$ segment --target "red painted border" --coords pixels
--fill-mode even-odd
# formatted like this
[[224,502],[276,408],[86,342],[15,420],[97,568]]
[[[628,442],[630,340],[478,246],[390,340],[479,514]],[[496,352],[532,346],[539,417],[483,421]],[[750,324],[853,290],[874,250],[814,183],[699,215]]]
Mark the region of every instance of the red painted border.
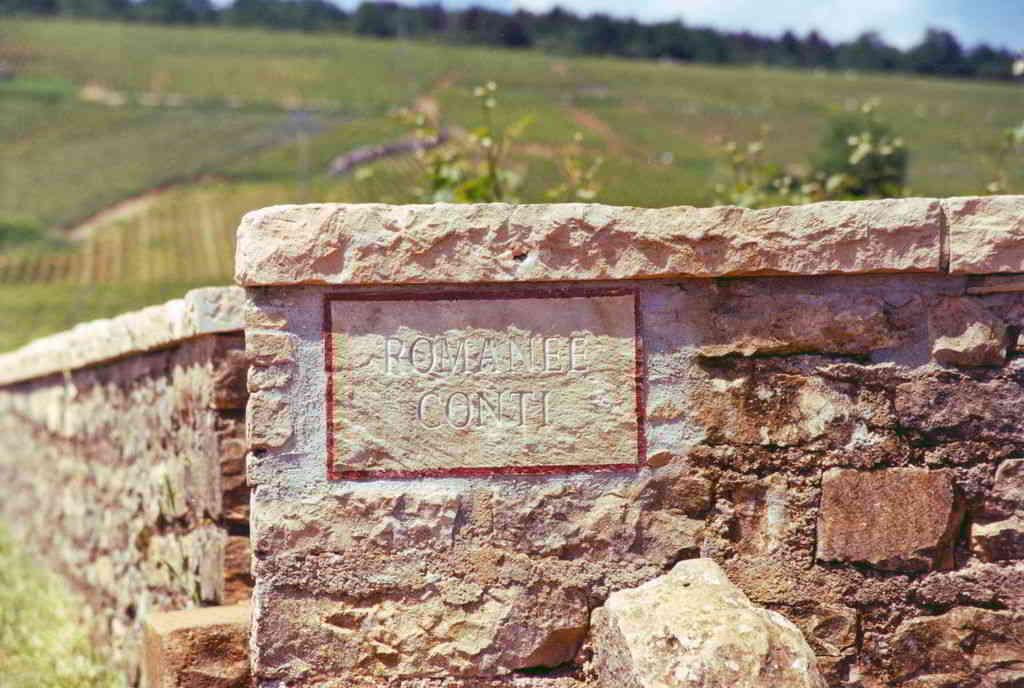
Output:
[[474,467],[410,470],[406,471],[398,470],[367,470],[341,471],[334,474],[339,478],[354,480],[438,477],[488,477],[498,475],[557,475],[582,472],[615,472],[632,471],[638,469],[638,464],[584,464],[582,465],[519,466],[487,467]]
[[[646,404],[646,353],[642,333],[642,313],[638,289],[622,287],[601,288],[543,287],[511,291],[495,290],[482,291],[454,290],[398,295],[393,292],[370,292],[354,294],[326,294],[323,301],[324,369],[327,377],[326,388],[326,412],[327,480],[403,479],[431,477],[484,477],[514,475],[557,475],[582,472],[615,472],[634,471],[646,464],[645,410]],[[336,440],[334,436],[334,346],[331,302],[336,301],[444,301],[465,299],[488,300],[607,297],[608,296],[634,296],[635,352],[635,388],[637,431],[637,462],[625,464],[600,464],[532,466],[472,467],[440,469],[403,470],[335,470]]]

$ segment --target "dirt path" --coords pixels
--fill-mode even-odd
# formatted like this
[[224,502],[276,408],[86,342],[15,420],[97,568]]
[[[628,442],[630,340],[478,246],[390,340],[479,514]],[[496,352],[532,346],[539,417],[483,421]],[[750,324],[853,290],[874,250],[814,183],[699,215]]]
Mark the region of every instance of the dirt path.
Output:
[[[216,174],[207,170],[203,170],[172,179],[116,202],[63,229],[64,236],[72,240],[88,238],[97,228],[116,220],[142,215],[158,197],[179,188],[197,184]],[[321,116],[311,112],[299,111],[290,113],[278,123],[267,129],[266,139],[239,151],[208,167],[218,169],[234,161],[292,141],[300,134],[312,137],[329,125]]]
[[[96,230],[117,220],[134,218],[146,213],[158,198],[179,188],[199,183],[209,173],[200,173],[194,176],[164,183],[117,202],[64,229],[64,236],[72,240],[81,240],[90,237]],[[290,114],[286,120],[272,128],[268,141],[245,151],[244,155],[249,155],[260,150],[274,146],[291,139],[298,133],[315,134],[327,125],[312,113],[299,112]],[[440,105],[436,96],[457,83],[461,75],[455,71],[449,71],[442,75],[414,104],[415,109],[425,114],[435,124],[441,116]],[[353,165],[346,165],[345,171],[363,162],[370,162],[380,156],[371,155],[367,161],[358,161]],[[412,152],[403,149],[395,153]],[[373,148],[387,147],[379,144]],[[363,149],[356,149],[355,154]],[[443,138],[448,137],[445,131]]]
[[414,104],[414,109],[423,114],[435,126],[440,126],[441,108],[437,96],[455,85],[461,76],[457,71],[449,71],[442,75],[438,81],[431,85],[423,95],[417,98]]
[[621,156],[629,155],[631,146],[609,125],[592,112],[576,106],[568,106],[572,120],[585,129],[602,138],[611,152]]
[[89,238],[99,228],[118,220],[134,218],[144,214],[160,196],[167,194],[188,183],[175,182],[154,187],[134,196],[119,201],[95,213],[84,220],[65,230],[65,236],[69,239],[75,241]]

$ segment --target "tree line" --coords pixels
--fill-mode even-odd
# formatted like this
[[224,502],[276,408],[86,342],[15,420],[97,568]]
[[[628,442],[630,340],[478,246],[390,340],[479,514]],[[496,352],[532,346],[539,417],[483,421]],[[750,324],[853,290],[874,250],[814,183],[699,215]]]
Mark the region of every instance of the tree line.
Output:
[[535,48],[559,54],[594,55],[644,59],[663,59],[714,64],[755,64],[823,69],[904,72],[943,76],[1011,80],[1016,56],[1005,48],[981,44],[966,49],[950,31],[929,28],[919,44],[905,50],[886,43],[877,32],[866,32],[851,41],[832,43],[814,30],[803,36],[790,31],[776,37],[684,25],[682,21],[647,23],[600,14],[581,16],[557,6],[544,14],[525,11],[507,12],[475,6],[460,10],[447,10],[439,4],[404,5],[396,2],[364,2],[350,13],[325,0],[237,0],[221,9],[208,0],[0,0],[0,15],[27,14],[112,19],[169,24],[218,24],[230,26],[257,26],[291,30],[340,32],[382,38],[413,38],[457,44],[494,45],[509,48]]

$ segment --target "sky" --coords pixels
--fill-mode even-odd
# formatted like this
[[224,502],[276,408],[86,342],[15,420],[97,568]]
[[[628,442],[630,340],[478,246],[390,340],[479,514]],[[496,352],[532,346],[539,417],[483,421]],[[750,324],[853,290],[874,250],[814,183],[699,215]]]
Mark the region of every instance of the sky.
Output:
[[[867,30],[877,30],[887,42],[906,48],[920,41],[927,27],[947,28],[968,46],[983,42],[1017,51],[1024,50],[1024,0],[563,0],[557,4],[580,14],[601,12],[621,17],[634,17],[642,21],[682,20],[689,25],[713,27],[730,30],[746,30],[775,36],[790,28],[802,34],[815,28],[832,41],[848,40]],[[521,7],[533,11],[547,11],[554,3],[550,0],[440,0],[447,7],[460,8],[470,4],[481,4],[505,10]]]

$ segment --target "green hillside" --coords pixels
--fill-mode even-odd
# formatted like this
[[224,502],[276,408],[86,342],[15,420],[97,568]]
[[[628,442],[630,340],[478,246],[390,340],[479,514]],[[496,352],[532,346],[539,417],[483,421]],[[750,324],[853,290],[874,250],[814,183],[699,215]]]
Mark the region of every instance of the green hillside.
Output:
[[1024,120],[1024,91],[1016,85],[885,76],[555,57],[536,52],[503,51],[269,31],[5,19],[0,28],[0,61],[15,65],[16,77],[0,82],[0,217],[60,232],[127,198],[143,197],[92,222],[84,238],[62,247],[38,242],[0,254],[0,311],[12,325],[0,334],[0,347],[14,346],[42,333],[173,295],[185,285],[229,282],[234,228],[244,210],[276,203],[308,200],[411,202],[421,173],[411,157],[375,162],[372,176],[327,177],[325,167],[334,156],[361,145],[388,141],[409,133],[390,114],[394,108],[413,105],[440,111],[448,124],[470,128],[478,119],[471,88],[491,79],[500,84],[498,118],[508,123],[529,114],[534,120],[513,152],[511,165],[526,174],[520,198],[538,202],[559,177],[556,162],[576,131],[583,132],[587,149],[606,156],[598,202],[649,206],[708,204],[722,142],[764,138],[768,157],[780,163],[801,162],[816,148],[831,113],[874,96],[881,100],[880,110],[911,151],[909,183],[913,194],[935,196],[981,193],[992,176],[984,153],[997,145],[1003,130]]

